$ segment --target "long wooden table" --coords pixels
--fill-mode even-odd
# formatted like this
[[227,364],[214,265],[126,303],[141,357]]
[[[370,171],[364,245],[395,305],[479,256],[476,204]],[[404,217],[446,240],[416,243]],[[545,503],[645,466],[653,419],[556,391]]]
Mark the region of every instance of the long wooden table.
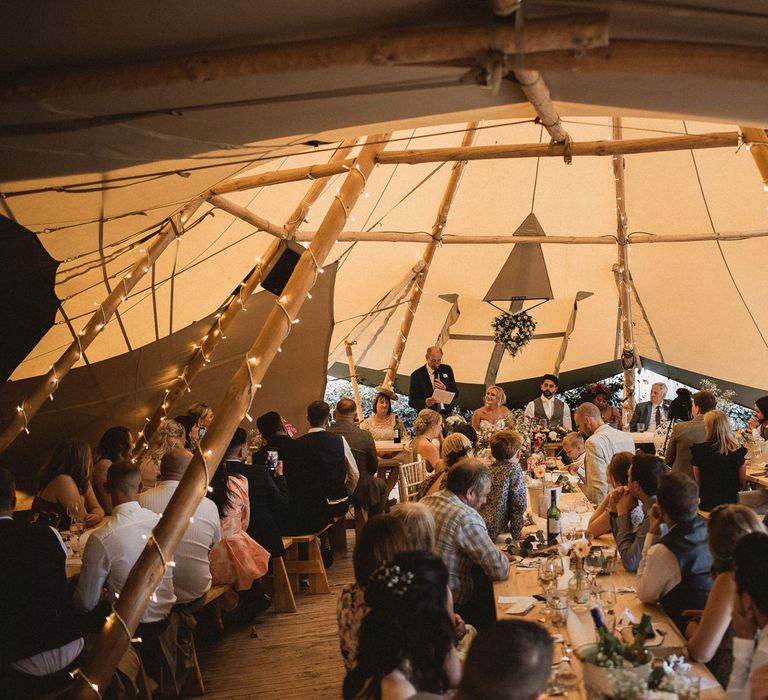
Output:
[[[620,618],[626,608],[632,612],[638,622],[645,611],[652,615],[654,627],[660,627],[666,634],[662,647],[652,648],[657,654],[663,653],[665,657],[673,653],[681,654],[686,642],[675,626],[660,607],[641,604],[634,592],[618,593],[621,588],[635,588],[637,576],[624,570],[619,559],[617,573],[606,577],[602,576],[597,580],[613,583],[617,590],[616,617]],[[546,604],[540,601],[526,616],[508,616],[505,612],[509,604],[499,602],[499,596],[529,596],[542,593],[536,569],[518,568],[516,564],[512,564],[509,577],[505,580],[493,583],[497,619],[510,619],[517,617],[541,623],[555,635],[562,635],[565,644],[572,644],[566,625],[556,627],[552,625],[546,611]],[[701,697],[707,700],[714,700],[725,697],[725,693],[704,664],[696,663],[692,672],[701,677]],[[580,494],[562,494],[561,507],[565,511],[572,507],[576,499],[584,497]],[[582,679],[578,688],[568,694],[580,698],[588,698]],[[571,654],[571,665],[578,675],[584,678],[576,654]],[[612,536],[604,536],[593,543],[615,546]],[[579,617],[582,624],[591,624],[591,617],[587,614]],[[560,651],[557,647],[555,653],[557,659]],[[575,614],[569,610],[569,615]]]

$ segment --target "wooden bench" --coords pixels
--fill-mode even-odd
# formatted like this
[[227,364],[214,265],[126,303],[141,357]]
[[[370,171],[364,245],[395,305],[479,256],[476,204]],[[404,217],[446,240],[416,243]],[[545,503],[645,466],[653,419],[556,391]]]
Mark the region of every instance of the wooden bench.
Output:
[[[297,610],[293,591],[286,567],[285,558],[282,556],[276,557],[271,557],[274,595],[273,599],[274,611],[282,613],[284,612],[295,613]],[[293,539],[285,536],[282,540],[283,546],[286,551],[293,545]]]
[[[291,535],[290,540],[290,546],[286,548],[285,567],[290,587],[294,593],[298,593],[300,588],[299,579],[300,575],[309,578],[309,594],[330,593],[327,576],[321,553],[320,542],[320,535],[337,525],[335,521],[314,533],[303,535]],[[297,546],[301,543],[308,545],[308,560],[299,560]],[[339,519],[343,528],[343,519]],[[345,528],[343,532],[346,539]]]
[[190,611],[195,615],[211,604],[215,626],[219,636],[223,636],[224,628],[222,617],[222,612],[229,612],[235,609],[239,603],[239,597],[229,584],[219,584],[211,587],[203,597],[190,606]]

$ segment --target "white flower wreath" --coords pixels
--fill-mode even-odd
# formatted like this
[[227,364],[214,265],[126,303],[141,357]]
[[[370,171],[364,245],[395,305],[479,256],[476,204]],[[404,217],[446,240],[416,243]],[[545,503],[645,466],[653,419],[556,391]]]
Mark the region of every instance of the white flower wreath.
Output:
[[496,342],[501,344],[511,356],[515,357],[530,340],[536,330],[536,323],[532,316],[525,311],[521,311],[514,314],[503,313],[496,317],[492,323]]

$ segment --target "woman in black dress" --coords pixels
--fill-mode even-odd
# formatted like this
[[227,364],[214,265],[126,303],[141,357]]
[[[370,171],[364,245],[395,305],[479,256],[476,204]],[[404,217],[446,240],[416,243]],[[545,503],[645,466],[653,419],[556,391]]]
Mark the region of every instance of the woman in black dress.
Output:
[[745,447],[739,445],[735,438],[727,415],[719,410],[713,410],[706,413],[704,417],[705,431],[705,442],[692,445],[691,451],[694,476],[700,488],[700,508],[705,511],[711,511],[715,506],[726,503],[737,503],[737,492],[742,489],[746,482]]

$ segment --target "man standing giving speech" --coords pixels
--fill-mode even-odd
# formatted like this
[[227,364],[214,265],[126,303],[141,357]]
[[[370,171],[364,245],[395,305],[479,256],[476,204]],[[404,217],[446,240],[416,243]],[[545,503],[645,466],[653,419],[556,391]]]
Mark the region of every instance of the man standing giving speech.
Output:
[[[449,413],[451,404],[456,404],[459,393],[451,367],[441,363],[443,355],[442,349],[436,346],[430,346],[425,353],[426,364],[413,372],[410,378],[409,405],[417,411],[427,408],[439,411],[444,414]],[[452,400],[447,404],[439,403],[433,397],[434,390],[440,390],[454,393]]]

